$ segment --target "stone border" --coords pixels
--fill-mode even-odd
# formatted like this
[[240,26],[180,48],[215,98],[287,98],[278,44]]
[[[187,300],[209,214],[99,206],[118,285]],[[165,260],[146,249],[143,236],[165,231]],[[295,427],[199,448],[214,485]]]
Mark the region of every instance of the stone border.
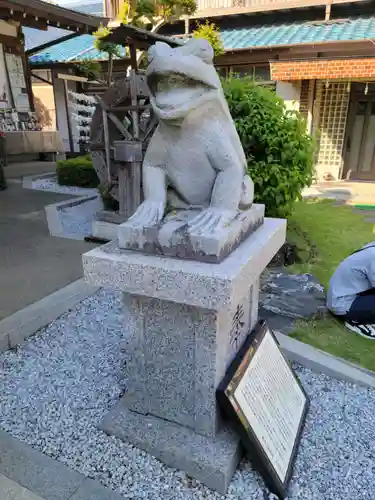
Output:
[[17,312],[7,317],[0,321],[0,353],[21,344],[26,339],[43,327],[71,309],[80,302],[89,296],[97,292],[99,288],[88,285],[83,278],[76,281]]
[[49,178],[56,177],[56,172],[49,172],[51,173],[37,174],[23,177],[22,182],[22,187],[25,189],[34,189],[33,186],[33,182],[39,179],[44,179]]
[[90,479],[79,473],[72,470],[63,464],[47,456],[0,430],[0,473],[11,480],[46,500],[100,500],[122,500],[123,498],[120,494],[101,485],[98,481]]
[[375,373],[360,366],[315,348],[312,346],[292,338],[279,332],[274,332],[285,355],[290,361],[294,361],[316,372],[325,374],[331,377],[349,382],[366,387],[375,388]]
[[[21,344],[29,337],[49,323],[53,321],[85,299],[98,291],[101,287],[89,285],[82,278],[76,281],[17,312],[0,321],[0,353]],[[366,369],[313,347],[290,337],[279,332],[275,331],[276,336],[284,353],[290,361],[294,361],[306,367],[334,378],[344,380],[362,386],[375,388],[375,372]]]
[[[85,203],[93,200],[98,199],[98,210],[100,207],[100,198],[99,194],[94,195],[85,195],[77,197],[64,201],[44,206],[47,220],[48,229],[51,236],[69,238],[67,239],[84,240],[84,235],[77,234],[73,233],[66,233],[61,222],[60,213],[63,209],[84,204]],[[97,210],[95,210],[93,214],[94,215]]]
[[104,221],[94,218],[92,226],[93,232],[93,236],[98,238],[105,239],[109,241],[117,241],[117,235],[119,224]]

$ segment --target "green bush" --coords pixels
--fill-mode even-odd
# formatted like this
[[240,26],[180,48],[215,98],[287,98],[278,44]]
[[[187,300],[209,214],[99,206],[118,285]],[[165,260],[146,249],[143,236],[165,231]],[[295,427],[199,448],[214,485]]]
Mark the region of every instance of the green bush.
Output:
[[94,188],[98,187],[99,181],[97,174],[93,167],[91,157],[90,155],[86,155],[66,160],[61,160],[57,162],[57,180],[60,185]]
[[313,162],[314,158],[315,142],[311,136],[306,132],[306,123],[300,116],[298,112],[286,110],[284,102],[271,90],[256,84],[251,79],[232,76],[223,82],[224,92],[247,158],[248,171],[254,181],[255,195],[255,202],[266,204],[266,215],[284,217],[289,214],[295,201],[301,198],[302,189],[311,184],[314,170]]
[[106,184],[100,184],[98,187],[99,191],[103,204],[103,208],[106,210],[111,211],[115,211],[115,212],[119,210],[119,202],[110,194],[111,188]]

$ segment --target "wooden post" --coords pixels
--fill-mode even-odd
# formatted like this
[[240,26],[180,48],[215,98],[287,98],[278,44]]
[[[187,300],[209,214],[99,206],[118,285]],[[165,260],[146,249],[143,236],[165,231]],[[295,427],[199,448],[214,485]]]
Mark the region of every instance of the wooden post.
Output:
[[[131,105],[135,107],[132,111],[133,132],[133,136],[136,141],[139,140],[139,110],[136,109],[138,103],[137,88],[137,75],[136,71],[137,67],[136,52],[136,48],[134,44],[130,44],[130,53],[132,69],[130,71],[130,83]],[[137,209],[141,202],[141,163],[130,163],[130,175],[131,197],[132,203],[130,217]]]
[[190,26],[189,17],[187,16],[184,17],[185,34],[186,35],[188,35],[190,30]]
[[107,169],[107,181],[109,186],[110,186],[112,181],[111,178],[110,161],[111,163],[110,152],[110,140],[109,136],[108,119],[107,113],[105,109],[102,109],[103,128],[104,136],[104,142],[106,159]]
[[130,200],[129,186],[128,173],[128,168],[123,165],[119,165],[118,170],[118,181],[119,183],[118,188],[119,210],[119,215],[128,218],[131,214],[131,205],[129,208]]
[[331,7],[332,1],[330,1],[326,4],[325,13],[325,21],[326,21],[330,20],[331,14]]
[[70,117],[69,107],[68,96],[68,87],[67,80],[63,78],[64,90],[64,98],[66,111],[67,119],[68,136],[69,138],[70,151],[73,153],[74,151],[74,147]]

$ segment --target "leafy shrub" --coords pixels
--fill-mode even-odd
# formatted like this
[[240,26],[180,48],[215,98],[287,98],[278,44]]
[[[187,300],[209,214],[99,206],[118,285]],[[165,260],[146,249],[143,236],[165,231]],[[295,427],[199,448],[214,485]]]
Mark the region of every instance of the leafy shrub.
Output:
[[289,214],[295,201],[301,198],[302,189],[311,184],[314,170],[314,159],[315,141],[306,131],[306,124],[297,111],[287,111],[284,102],[271,90],[256,84],[250,78],[238,78],[233,76],[222,82],[227,101],[247,158],[248,171],[254,182],[255,194],[255,202],[265,203],[267,215],[283,217]]
[[104,209],[110,211],[115,211],[115,212],[119,210],[119,202],[110,194],[111,188],[106,184],[100,184],[98,188],[103,204]]
[[56,169],[57,173],[57,180],[60,185],[84,187],[89,188],[96,188],[99,184],[99,180],[92,164],[91,155],[86,155],[70,159],[58,161]]
[[207,21],[205,23],[199,24],[197,28],[193,33],[193,38],[202,38],[207,40],[211,45],[214,51],[214,55],[217,56],[223,55],[225,53],[224,46],[222,40],[220,36],[220,32],[214,23],[211,23]]

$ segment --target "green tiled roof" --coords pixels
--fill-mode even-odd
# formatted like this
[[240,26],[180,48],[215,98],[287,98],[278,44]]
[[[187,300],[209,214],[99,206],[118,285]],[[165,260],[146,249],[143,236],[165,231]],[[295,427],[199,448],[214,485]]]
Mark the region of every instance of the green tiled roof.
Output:
[[326,23],[314,24],[310,22],[298,22],[268,25],[257,25],[245,28],[221,29],[221,36],[226,50],[241,49],[255,47],[284,45],[308,43],[344,41],[371,39],[375,39],[375,16],[370,17],[356,18],[350,18],[344,21],[333,21]]
[[[225,29],[219,30],[226,50],[244,49],[254,47],[262,47],[308,43],[375,39],[375,16],[370,17],[352,18],[342,21],[332,21],[328,23],[315,24],[310,22],[300,22],[266,25],[255,25],[248,27]],[[90,35],[83,35],[76,38],[57,44],[30,57],[30,61],[33,65],[57,62],[78,61],[92,59],[105,59],[106,55],[97,51],[93,46],[94,38]]]
[[[32,65],[44,64],[48,63],[69,62],[83,61],[91,59],[98,60],[104,60],[108,58],[108,54],[98,51],[94,46],[94,36],[90,35],[82,35],[60,43],[58,43],[31,56],[29,60]],[[126,55],[124,49],[122,49],[122,55]]]

